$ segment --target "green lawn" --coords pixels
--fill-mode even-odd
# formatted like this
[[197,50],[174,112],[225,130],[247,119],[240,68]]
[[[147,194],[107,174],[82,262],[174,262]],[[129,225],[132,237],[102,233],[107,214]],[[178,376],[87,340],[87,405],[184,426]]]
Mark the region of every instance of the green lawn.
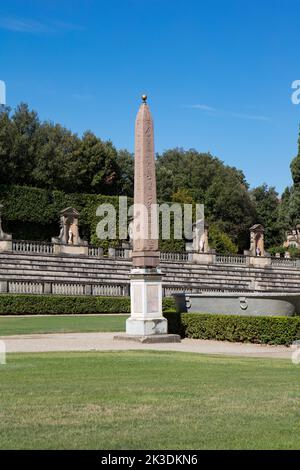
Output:
[[114,332],[125,331],[125,322],[129,315],[117,315],[113,316],[109,315],[98,316],[84,315],[61,315],[59,316],[37,316],[19,317],[0,317],[0,336],[10,335],[27,334],[52,333],[77,332],[91,332],[95,331],[102,332]]
[[300,368],[285,360],[217,357],[186,353],[139,351],[120,352],[55,353],[31,354],[9,354],[7,365],[0,366],[0,449],[65,449],[148,449],[285,449],[300,448]]

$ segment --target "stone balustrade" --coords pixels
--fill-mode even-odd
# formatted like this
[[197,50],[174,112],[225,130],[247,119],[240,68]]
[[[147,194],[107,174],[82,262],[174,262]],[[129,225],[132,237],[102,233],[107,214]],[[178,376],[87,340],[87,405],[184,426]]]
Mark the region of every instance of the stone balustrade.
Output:
[[129,284],[117,285],[107,285],[104,284],[100,285],[93,285],[92,288],[92,295],[101,296],[128,296],[129,294]]
[[299,267],[300,269],[300,260],[296,259],[284,258],[280,258],[276,257],[271,259],[271,264],[272,266],[281,267],[295,267],[293,268]]
[[83,283],[53,282],[11,281],[0,281],[0,293],[27,294],[42,294],[65,295],[75,295],[73,296],[82,295],[107,296],[129,296],[129,284],[122,283],[118,284],[112,283],[103,283],[95,285]]
[[123,258],[127,257],[126,255],[126,251],[129,251],[123,248],[116,248],[115,251],[115,257],[118,258]]
[[8,290],[9,293],[18,294],[42,294],[43,292],[43,283],[39,282],[27,282],[13,281],[9,281],[7,286]]
[[101,247],[93,246],[89,246],[88,249],[88,256],[101,258],[102,256],[103,258],[103,248]]
[[12,250],[16,252],[30,253],[49,254],[53,254],[54,252],[54,244],[45,242],[36,241],[14,240],[13,239],[12,246]]
[[188,262],[189,260],[189,252],[161,252],[160,255],[160,260],[163,261],[183,262]]
[[241,265],[248,264],[248,257],[243,255],[226,255],[216,254],[215,259],[216,264],[230,264]]

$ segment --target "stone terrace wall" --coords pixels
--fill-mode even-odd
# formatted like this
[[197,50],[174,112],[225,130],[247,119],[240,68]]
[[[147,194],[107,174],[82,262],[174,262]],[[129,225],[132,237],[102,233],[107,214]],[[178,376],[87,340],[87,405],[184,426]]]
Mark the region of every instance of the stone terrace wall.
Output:
[[[0,253],[0,292],[22,293],[80,295],[129,295],[129,274],[131,267],[131,260],[127,259],[96,258],[84,256],[59,256],[51,254],[29,254],[12,252]],[[163,283],[164,295],[169,295],[174,292],[186,291],[190,292],[209,291],[235,291],[239,292],[254,291],[300,292],[300,268],[283,265],[279,266],[253,267],[248,265],[196,264],[186,261],[177,262],[171,261],[162,261],[160,265],[163,273]]]

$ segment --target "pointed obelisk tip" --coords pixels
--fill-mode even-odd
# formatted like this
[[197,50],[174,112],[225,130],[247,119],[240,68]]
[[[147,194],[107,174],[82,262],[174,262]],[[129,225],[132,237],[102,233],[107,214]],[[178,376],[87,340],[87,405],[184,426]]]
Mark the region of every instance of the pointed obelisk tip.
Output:
[[147,100],[147,95],[145,94],[143,94],[142,96],[142,100],[145,104]]

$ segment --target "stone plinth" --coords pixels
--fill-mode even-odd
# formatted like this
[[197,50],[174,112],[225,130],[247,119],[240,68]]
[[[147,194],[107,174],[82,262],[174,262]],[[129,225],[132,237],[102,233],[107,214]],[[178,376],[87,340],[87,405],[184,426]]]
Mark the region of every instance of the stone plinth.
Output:
[[249,256],[249,264],[256,267],[262,267],[271,266],[271,257]]
[[88,245],[79,245],[59,244],[54,244],[54,254],[78,255],[83,255],[88,256]]
[[197,253],[193,252],[192,257],[192,261],[197,264],[213,264],[215,259],[215,255],[214,251],[209,252],[211,253]]
[[161,343],[176,343],[181,342],[181,339],[179,335],[173,334],[167,334],[151,335],[141,336],[135,335],[121,334],[123,335],[118,335],[114,336],[114,340],[121,341],[130,341],[142,343],[146,344]]
[[142,336],[167,334],[167,321],[162,314],[162,276],[160,270],[148,268],[136,268],[131,271],[130,291],[131,295],[131,316],[126,322],[126,333],[129,335],[138,335]]
[[8,240],[0,240],[0,252],[11,251],[12,251],[12,240],[6,239]]

